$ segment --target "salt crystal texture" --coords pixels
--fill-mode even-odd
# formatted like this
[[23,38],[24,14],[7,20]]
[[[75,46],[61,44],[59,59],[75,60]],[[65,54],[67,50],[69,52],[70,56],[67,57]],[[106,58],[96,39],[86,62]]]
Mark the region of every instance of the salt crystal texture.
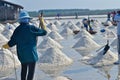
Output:
[[67,36],[73,34],[73,31],[68,27],[66,27],[59,33],[63,36]]
[[48,36],[55,40],[60,40],[64,39],[57,31],[53,31],[49,33]]
[[66,67],[72,64],[73,62],[73,60],[64,54],[60,49],[56,48],[50,48],[46,50],[44,54],[43,53],[39,59],[38,63],[41,70],[50,75],[53,75],[51,74],[55,75],[59,73],[61,71]]
[[49,37],[45,37],[47,38],[44,38],[42,42],[38,45],[38,49],[46,49],[52,47],[56,47],[61,49],[62,48],[63,48],[58,42]]
[[20,63],[16,55],[11,53],[10,51],[6,49],[7,50],[1,49],[0,50],[0,77],[4,77],[9,75],[14,72],[14,64],[16,68],[20,66]]

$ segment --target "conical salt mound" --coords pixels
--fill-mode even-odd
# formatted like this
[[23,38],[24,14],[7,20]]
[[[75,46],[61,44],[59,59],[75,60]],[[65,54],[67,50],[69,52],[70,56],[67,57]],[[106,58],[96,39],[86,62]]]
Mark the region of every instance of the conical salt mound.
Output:
[[60,49],[56,48],[48,48],[42,56],[41,56],[39,61],[40,63],[44,63],[53,65],[57,66],[62,65],[68,65],[72,63],[72,59],[71,59],[64,54]]
[[[100,47],[97,43],[87,36],[83,36],[85,37],[81,37],[78,41],[73,47],[73,48],[83,56],[90,55],[90,53],[89,55],[90,51],[97,49],[99,47]],[[94,46],[93,47],[93,45],[94,45]]]
[[80,32],[76,35],[75,35],[74,39],[81,38],[79,37],[86,36],[90,36],[88,37],[93,38],[93,36],[85,30],[83,29],[84,30],[80,30]]
[[58,40],[56,41],[64,39],[58,32],[54,31],[53,31],[49,33],[48,36],[55,40]]
[[66,24],[66,22],[64,22],[60,25],[63,26],[67,25]]
[[63,36],[67,36],[73,34],[73,31],[68,27],[66,27],[59,33]]
[[74,24],[72,21],[68,21],[66,25],[66,27],[69,27]]
[[58,31],[58,28],[56,27],[57,26],[52,23],[51,23],[46,26],[52,31]]
[[79,28],[81,28],[82,24],[79,20],[76,24]]
[[[81,37],[78,41],[73,47],[74,48],[75,48],[79,49],[77,48],[82,49],[86,49],[84,48],[88,49],[87,48],[89,49],[93,47],[94,49],[95,47],[99,47],[99,45],[97,43],[87,36],[82,36],[84,37]],[[93,46],[93,45],[94,45],[95,46]]]
[[60,20],[59,22],[58,20],[53,23],[58,27],[61,25]]
[[38,45],[38,49],[46,49],[52,47],[56,47],[61,49],[62,48],[63,48],[60,44],[51,38],[49,37],[48,37],[44,38],[44,40]]
[[73,24],[70,26],[68,27],[74,31],[77,31],[75,30],[79,31],[81,29],[78,27],[74,24]]
[[38,62],[40,70],[44,71],[47,75],[48,74],[52,76],[54,76],[58,74],[65,68],[73,63],[73,60],[66,56],[62,51],[57,48],[50,48],[46,50],[44,54],[42,54]]
[[14,65],[16,68],[21,65],[20,64],[20,63],[16,55],[12,54],[9,50],[5,49],[4,51],[4,49],[0,49],[0,78],[3,77],[7,76],[14,72]]
[[[96,66],[100,66],[112,64],[118,60],[117,54],[113,53],[112,51],[108,50],[108,51],[98,63],[96,63]],[[99,58],[96,58],[100,56],[94,57],[96,56],[92,57],[87,61],[89,65],[90,62],[90,64],[94,64],[95,61],[97,61],[95,60]],[[97,53],[98,55],[101,51]]]

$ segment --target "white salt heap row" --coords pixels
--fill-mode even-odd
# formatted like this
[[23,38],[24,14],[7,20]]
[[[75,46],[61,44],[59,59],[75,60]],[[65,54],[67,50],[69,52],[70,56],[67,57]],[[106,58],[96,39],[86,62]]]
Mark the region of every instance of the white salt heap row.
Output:
[[75,35],[74,39],[75,39],[79,38],[83,36],[87,36],[91,38],[93,38],[93,36],[85,30],[83,29],[81,30],[80,31],[77,35]]
[[[94,50],[99,47],[101,46],[99,45],[89,37],[87,36],[83,36],[78,40],[77,44],[76,42],[74,46],[73,44],[73,48],[78,52],[82,54],[83,53],[82,57],[83,56],[87,55],[84,53],[88,52],[86,53],[90,53],[90,51]],[[94,45],[94,46],[93,47],[93,45]]]
[[73,31],[68,27],[64,27],[64,29],[59,33],[63,36],[68,36],[73,34]]
[[0,49],[0,77],[4,77],[10,75],[12,73],[14,73],[14,65],[16,68],[20,66],[20,63],[16,55],[12,54],[9,50],[5,49]]
[[52,23],[51,23],[46,26],[52,31],[58,31],[58,28],[56,27],[57,26]]
[[64,68],[72,64],[73,60],[66,56],[60,49],[56,48],[49,48],[44,52],[46,53],[42,54],[38,62],[39,66],[39,68],[47,74],[51,75],[55,75],[62,71]]
[[57,41],[64,39],[57,31],[53,31],[49,33],[48,36]]
[[[111,65],[118,60],[117,54],[116,54],[109,50],[107,52],[104,56],[102,55],[104,54],[100,54],[104,52],[103,51],[103,49],[101,50],[94,55],[92,56],[86,56],[81,59],[84,63],[88,64],[92,64],[93,65],[94,63],[94,66],[100,66],[107,65]],[[99,58],[102,56],[104,57],[101,57],[103,58],[99,60]]]
[[48,37],[44,38],[44,40],[38,45],[38,49],[46,49],[52,47],[56,47],[61,49],[62,48],[63,48],[60,44],[51,38],[49,37]]

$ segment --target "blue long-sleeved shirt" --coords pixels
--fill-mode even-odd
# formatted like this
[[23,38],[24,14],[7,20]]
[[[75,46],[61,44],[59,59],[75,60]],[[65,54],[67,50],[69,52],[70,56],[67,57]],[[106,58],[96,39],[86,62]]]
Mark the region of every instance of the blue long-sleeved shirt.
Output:
[[11,37],[10,41],[8,43],[9,46],[11,47],[15,45],[16,45],[17,49],[17,53],[18,59],[19,59],[21,63],[36,62],[38,60],[37,47],[36,48],[37,42],[37,37],[39,36],[43,36],[47,34],[47,32],[45,30],[41,29],[38,28],[32,25],[27,24],[25,23],[21,23],[15,30],[12,36]]

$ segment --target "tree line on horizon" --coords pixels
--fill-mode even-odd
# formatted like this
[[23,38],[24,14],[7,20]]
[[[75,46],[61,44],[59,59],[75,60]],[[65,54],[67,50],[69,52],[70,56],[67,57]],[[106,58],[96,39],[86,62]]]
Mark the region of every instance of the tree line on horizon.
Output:
[[100,9],[96,10],[84,9],[42,9],[44,10],[34,11],[29,11],[30,16],[34,17],[38,17],[38,15],[42,12],[43,13],[45,17],[54,17],[58,15],[59,13],[59,16],[74,16],[78,15],[76,16],[90,15],[106,15],[111,12],[120,10],[120,9],[108,9],[98,10]]

